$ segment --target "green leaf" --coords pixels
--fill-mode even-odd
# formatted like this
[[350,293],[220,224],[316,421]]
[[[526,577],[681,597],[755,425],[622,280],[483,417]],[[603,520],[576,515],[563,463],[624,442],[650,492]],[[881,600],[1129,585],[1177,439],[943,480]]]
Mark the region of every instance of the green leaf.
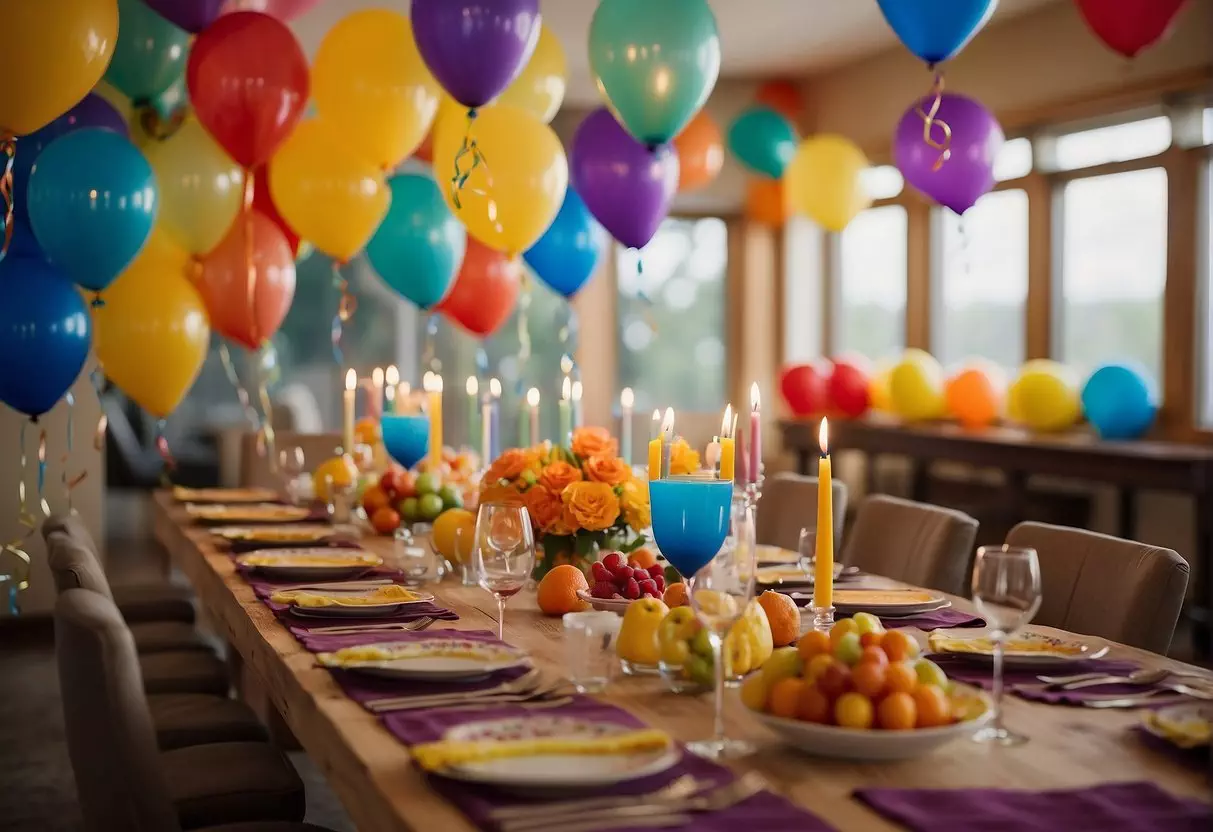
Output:
[[620,545],[619,550],[625,554],[629,554],[644,546],[647,542],[647,538],[643,535],[638,535],[632,540]]

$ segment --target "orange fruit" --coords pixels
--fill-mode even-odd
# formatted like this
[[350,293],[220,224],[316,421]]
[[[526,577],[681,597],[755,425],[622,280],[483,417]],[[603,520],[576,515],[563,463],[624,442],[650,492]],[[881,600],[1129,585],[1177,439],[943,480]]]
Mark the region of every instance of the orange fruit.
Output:
[[909,635],[900,630],[891,630],[882,635],[881,646],[890,662],[900,662],[917,654],[917,645]]
[[380,509],[391,506],[391,499],[384,490],[377,485],[366,488],[362,496],[362,505],[368,517],[372,516]]
[[904,663],[893,663],[886,669],[886,687],[888,691],[893,692],[912,693],[918,685],[917,673],[911,665]]
[[330,498],[329,491],[330,484],[339,490],[351,487],[354,483],[358,473],[352,457],[348,455],[333,457],[321,463],[313,473],[313,480],[316,497],[323,502],[328,502]]
[[665,590],[663,594],[663,602],[670,608],[689,605],[689,597],[686,584],[682,582],[677,582],[669,585]]
[[471,561],[473,553],[473,540],[476,515],[464,508],[451,508],[440,514],[434,521],[431,533],[431,540],[435,549],[444,557],[455,563]]
[[811,658],[804,666],[803,675],[806,680],[810,682],[814,682],[822,676],[827,669],[838,662],[830,653],[819,653]]
[[885,690],[887,675],[887,665],[875,662],[862,662],[852,669],[852,682],[856,691],[874,700],[879,698]]
[[575,566],[568,564],[553,567],[540,581],[537,591],[537,604],[543,613],[549,615],[562,615],[569,612],[582,611],[590,608],[590,604],[577,597],[577,590],[589,590],[588,582],[583,572]]
[[831,721],[832,714],[831,701],[814,685],[806,684],[801,692],[798,704],[797,717],[804,721],[827,724]]
[[815,656],[832,652],[829,634],[815,630],[810,630],[801,637],[797,645],[798,651],[803,661],[807,664]]
[[646,570],[657,564],[657,559],[655,554],[649,549],[644,546],[633,551],[627,558],[627,564],[634,568],[640,568]]
[[836,622],[830,630],[829,637],[832,645],[836,647],[842,637],[848,633],[854,632],[858,634],[858,625],[853,619],[847,618]]
[[945,726],[952,722],[951,704],[942,689],[935,685],[919,685],[913,693],[913,700],[916,706],[917,719],[915,724],[920,728],[927,728]]
[[770,713],[776,716],[787,718],[796,718],[799,708],[800,698],[806,684],[801,678],[791,677],[780,680],[774,684],[769,692],[768,707]]
[[838,726],[857,729],[866,729],[872,726],[874,719],[874,710],[871,700],[857,692],[848,692],[839,697],[834,705],[834,716]]
[[401,518],[398,512],[388,506],[384,506],[375,511],[370,518],[371,525],[378,534],[385,535],[391,534],[397,529],[400,524]]
[[884,633],[883,631],[879,632],[868,632],[861,634],[860,639],[861,646],[865,648],[870,646],[879,647]]
[[757,598],[758,602],[766,614],[771,630],[773,646],[778,647],[792,644],[798,639],[800,627],[800,610],[789,596],[768,589]]
[[910,730],[915,727],[917,716],[916,698],[905,692],[897,692],[889,695],[880,701],[877,711],[877,723],[880,728],[888,730]]
[[859,662],[860,664],[867,663],[874,663],[883,666],[887,666],[889,662],[887,655],[880,647],[872,646],[863,648]]

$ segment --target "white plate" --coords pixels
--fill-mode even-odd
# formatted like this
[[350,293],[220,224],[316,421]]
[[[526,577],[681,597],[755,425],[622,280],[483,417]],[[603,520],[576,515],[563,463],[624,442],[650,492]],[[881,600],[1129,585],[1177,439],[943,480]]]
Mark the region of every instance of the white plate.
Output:
[[[380,604],[350,606],[337,604],[320,607],[307,607],[291,604],[292,615],[317,618],[365,618],[392,615],[403,611],[411,605],[435,601],[435,595],[424,593],[415,593],[419,597],[405,601],[393,601]],[[370,590],[363,589],[349,592],[349,594],[367,594]],[[338,590],[326,590],[323,594],[343,594]]]
[[[613,754],[558,755],[554,754],[514,757],[461,764],[441,771],[442,775],[453,779],[494,785],[531,793],[600,788],[660,773],[677,763],[681,753],[673,743],[666,749]],[[444,740],[469,741],[527,737],[596,737],[634,730],[617,724],[592,722],[573,717],[536,716],[464,724],[450,730],[444,735]]]
[[[259,544],[268,548],[275,548],[288,546],[297,547],[319,543],[334,537],[337,533],[333,527],[321,524],[273,524],[253,526],[238,525],[214,527],[209,530],[211,535],[230,541]],[[293,539],[274,539],[274,535],[288,536]]]
[[[849,615],[859,612],[869,612],[878,616],[905,617],[943,609],[951,606],[951,602],[943,596],[923,590],[910,590],[905,592],[931,596],[921,599],[907,595],[906,601],[898,602],[894,600],[901,590],[878,590],[837,588],[834,593],[834,604],[837,614]],[[875,600],[882,595],[890,599],[886,602]],[[872,600],[858,600],[866,596]]]
[[[395,643],[386,643],[362,646],[401,651],[404,655],[389,659],[375,659],[346,663],[337,658],[336,653],[323,653],[316,655],[319,664],[385,678],[442,681],[482,678],[492,673],[530,663],[524,652],[508,646],[460,639],[447,638]],[[463,652],[467,655],[443,655],[453,650]]]
[[[382,559],[372,553],[361,550],[326,547],[308,547],[304,548],[279,548],[253,551],[237,556],[236,561],[258,573],[277,579],[306,581],[317,580],[327,580],[354,577],[383,564]],[[343,555],[368,557],[366,562],[341,565],[319,563],[312,565],[305,563],[310,557],[317,560],[337,558]],[[262,557],[295,558],[297,562],[289,564],[267,564],[249,565],[248,560]]]
[[[756,583],[762,586],[812,586],[815,582],[815,573],[802,571],[797,564],[780,564],[782,565],[760,567],[755,573]],[[834,563],[833,575],[835,580],[842,576],[845,567],[840,563]]]
[[614,612],[622,615],[633,601],[632,599],[603,599],[594,597],[587,590],[577,590],[577,597],[583,601],[590,603],[593,609],[600,611],[605,611]]
[[[1058,668],[1080,661],[1103,658],[1111,648],[1103,639],[1074,634],[1052,634],[1028,630],[1016,634],[1011,640],[1026,640],[1036,642],[1074,645],[1078,652],[1055,653],[1041,652],[1021,652],[1013,649],[1004,651],[1004,667],[1024,670]],[[931,643],[931,637],[970,641],[988,637],[989,628],[971,629],[936,630],[928,636],[928,645],[932,651],[959,660],[967,660],[977,664],[992,664],[994,651],[982,652],[972,652],[957,650],[937,650]]]
[[185,509],[190,518],[211,522],[288,524],[306,520],[311,514],[310,510],[302,507],[271,503],[238,503],[234,504],[210,503],[185,503]]
[[1194,742],[1190,745],[1181,745],[1171,738],[1161,726],[1159,722],[1182,723],[1213,723],[1213,702],[1186,702],[1165,707],[1146,714],[1141,723],[1144,730],[1169,744],[1182,748],[1197,748],[1210,745],[1208,742],[1200,743]]

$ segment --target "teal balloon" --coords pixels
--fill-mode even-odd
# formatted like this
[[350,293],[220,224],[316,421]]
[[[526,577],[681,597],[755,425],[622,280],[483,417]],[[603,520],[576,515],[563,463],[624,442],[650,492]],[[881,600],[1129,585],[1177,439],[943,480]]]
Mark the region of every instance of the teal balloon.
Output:
[[33,231],[46,256],[76,283],[97,293],[105,289],[139,253],[154,227],[158,206],[158,189],[154,173],[143,155],[126,137],[105,129],[89,128],[64,135],[47,146],[39,156],[30,175],[27,196],[28,214]]
[[602,0],[592,19],[589,43],[591,68],[615,116],[634,138],[651,147],[669,142],[682,131],[707,100],[717,80],[721,62],[721,47],[716,21],[706,0]]
[[1085,416],[1103,439],[1126,440],[1139,438],[1147,432],[1152,425],[1158,412],[1159,398],[1155,384],[1143,369],[1131,364],[1108,364],[1100,367],[1093,373],[1085,385],[1081,397]]
[[366,254],[373,268],[390,288],[423,310],[431,309],[444,299],[453,286],[465,253],[467,242],[466,230],[449,209],[434,179],[424,174],[403,172],[387,179],[392,194],[389,211],[366,247]]
[[767,107],[754,107],[741,114],[732,124],[728,133],[728,142],[730,150],[743,164],[753,171],[772,178],[780,178],[798,150],[799,137],[795,128],[785,116]]
[[140,0],[118,0],[119,20],[119,31],[112,58],[104,77],[107,82],[130,98],[134,104],[143,106],[170,88],[184,72],[189,50],[190,36],[188,32],[175,26]]

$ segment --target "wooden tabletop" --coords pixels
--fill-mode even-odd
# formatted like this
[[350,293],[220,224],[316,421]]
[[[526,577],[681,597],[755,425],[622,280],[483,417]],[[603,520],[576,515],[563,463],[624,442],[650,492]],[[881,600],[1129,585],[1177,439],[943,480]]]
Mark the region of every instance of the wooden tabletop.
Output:
[[[165,493],[155,495],[154,525],[156,537],[191,581],[211,622],[259,679],[282,717],[330,783],[361,832],[384,830],[464,830],[473,828],[455,808],[434,794],[412,764],[406,749],[368,713],[350,699],[256,597],[227,554],[217,549],[206,530],[189,524],[182,508]],[[902,762],[861,764],[811,758],[783,746],[735,701],[729,702],[728,733],[765,741],[757,754],[733,765],[738,771],[757,770],[777,790],[841,830],[897,830],[849,796],[861,786],[942,787],[1063,788],[1113,781],[1152,781],[1174,793],[1208,799],[1206,778],[1141,745],[1128,732],[1140,719],[1138,712],[1097,710],[1030,703],[1009,695],[1004,702],[1007,725],[1031,737],[1031,742],[1014,749],[984,747],[962,740],[927,758]],[[616,680],[602,697],[683,741],[705,737],[711,730],[711,697],[668,694],[657,676]],[[506,641],[529,651],[537,666],[560,675],[563,655],[560,619],[541,616],[531,594],[523,593],[510,600],[506,617]],[[447,582],[434,589],[440,603],[458,612],[461,620],[440,625],[461,629],[494,629],[496,603],[485,591]],[[1110,656],[1133,659],[1147,666],[1188,667],[1160,656],[1117,644]],[[367,538],[365,547],[386,555],[392,546],[388,538]],[[956,607],[971,609],[967,600],[953,598]]]

